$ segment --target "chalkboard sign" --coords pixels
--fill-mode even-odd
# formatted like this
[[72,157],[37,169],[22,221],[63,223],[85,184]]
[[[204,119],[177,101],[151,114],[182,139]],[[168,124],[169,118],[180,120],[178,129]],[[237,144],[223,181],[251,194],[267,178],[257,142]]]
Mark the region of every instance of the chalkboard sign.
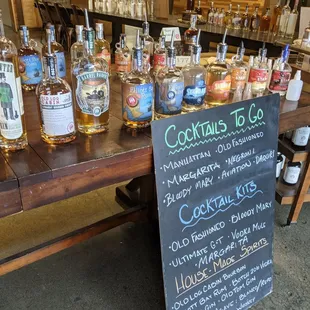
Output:
[[247,309],[272,291],[273,273],[272,253],[275,186],[275,174],[279,109],[279,95],[270,95],[225,106],[152,122],[152,131],[158,202],[162,257],[167,310],[188,310],[197,309],[210,310]]

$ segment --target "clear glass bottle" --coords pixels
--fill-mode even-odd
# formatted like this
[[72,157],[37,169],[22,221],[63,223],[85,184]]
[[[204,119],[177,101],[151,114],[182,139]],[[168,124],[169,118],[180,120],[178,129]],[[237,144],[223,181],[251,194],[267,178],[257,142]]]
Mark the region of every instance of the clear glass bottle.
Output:
[[42,67],[40,53],[35,49],[36,43],[35,41],[29,39],[29,31],[27,26],[21,25],[19,28],[21,42],[21,46],[18,51],[19,65],[19,69],[21,78],[22,88],[26,91],[30,91],[35,89],[37,84],[42,80],[43,73],[42,72]]
[[137,0],[136,7],[136,15],[139,19],[140,18],[143,16],[143,5],[142,0]]
[[19,69],[18,66],[18,56],[16,47],[12,41],[5,37],[4,29],[1,9],[0,11],[0,88],[0,148],[9,151],[15,151],[23,149],[28,145],[24,114],[24,110],[22,92]]
[[184,46],[183,51],[184,49],[184,55],[190,55],[190,47],[196,43],[198,33],[198,29],[196,28],[197,16],[198,15],[191,15],[190,24],[190,28],[188,29],[184,32]]
[[227,32],[226,28],[223,38],[223,41],[217,45],[217,54],[216,59],[214,62],[207,66],[206,80],[207,90],[207,94],[205,102],[208,106],[218,106],[226,104],[229,102],[229,96],[231,88],[231,71],[229,63],[226,60],[226,55],[228,47],[225,41]]
[[241,24],[241,28],[246,31],[249,30],[250,24],[251,19],[248,11],[250,6],[246,5],[245,12],[242,16]]
[[151,56],[147,47],[146,46],[145,38],[143,36],[141,39],[141,46],[143,53],[142,59],[143,61],[143,70],[148,71],[150,71],[151,67]]
[[269,88],[269,91],[273,93],[279,93],[281,97],[282,96],[286,94],[291,76],[292,69],[290,65],[288,63],[289,53],[290,55],[289,45],[287,45],[283,48],[282,52],[281,57],[275,61],[272,72],[271,77]]
[[145,43],[145,47],[146,47],[150,56],[150,63],[153,63],[153,59],[154,45],[154,39],[150,36],[149,32],[150,26],[147,20],[146,18],[142,25],[143,32],[141,36],[141,38],[144,38]]
[[270,14],[270,8],[267,8],[266,11],[266,13],[262,16],[260,24],[260,31],[266,33],[269,31],[271,19]]
[[208,13],[208,24],[212,24],[210,25],[214,24],[214,15],[215,11],[214,6],[214,2],[211,2],[211,6]]
[[[55,40],[55,29],[54,25],[48,25],[46,29],[46,34],[50,34],[51,38],[51,41],[52,53],[55,53],[57,60],[57,69],[58,75],[61,79],[66,77],[66,64],[64,50],[63,46]],[[48,51],[47,44],[45,44],[42,48],[42,57],[46,55],[47,55]]]
[[132,70],[122,78],[122,110],[124,123],[127,127],[134,128],[144,128],[150,126],[152,118],[152,109],[154,98],[154,84],[151,75],[143,69],[143,51],[140,45],[140,37],[139,30],[137,30],[136,41],[135,47],[133,49],[133,53]]
[[76,137],[76,132],[74,116],[74,111],[72,99],[72,92],[70,86],[66,81],[59,78],[57,73],[56,56],[51,51],[51,46],[50,35],[48,35],[48,54],[43,57],[44,71],[44,80],[37,86],[36,91],[37,101],[40,118],[41,136],[43,141],[52,144],[64,144],[73,141]]
[[275,34],[279,31],[278,30],[280,19],[281,14],[282,10],[281,4],[282,0],[278,0],[278,2],[274,7],[271,19],[271,22],[270,31]]
[[240,6],[238,3],[237,8],[237,10],[234,14],[233,21],[232,19],[233,27],[233,28],[237,30],[241,29],[241,25],[242,17],[240,11]]
[[131,54],[129,48],[127,47],[126,40],[126,34],[121,34],[120,37],[120,42],[115,45],[116,48],[115,53],[115,62],[116,68],[115,68],[117,75],[122,76],[126,73],[129,73],[131,70]]
[[162,35],[159,40],[159,42],[155,47],[154,56],[153,69],[155,74],[162,68],[164,68],[166,64],[166,54],[165,41],[165,37],[166,36]]
[[107,63],[109,67],[109,71],[110,70],[111,64],[111,58],[110,43],[106,40],[104,38],[104,28],[103,23],[96,23],[96,32],[95,49],[96,57],[104,59]]
[[203,15],[203,11],[201,7],[201,0],[198,0],[198,5],[195,9],[195,12],[199,15]]
[[191,51],[191,62],[182,69],[182,71],[184,78],[184,92],[182,106],[182,112],[186,113],[191,112],[202,110],[205,108],[204,103],[206,92],[205,76],[206,74],[205,68],[200,64],[201,46],[199,45],[200,31],[199,29],[196,45],[193,45]]
[[221,28],[224,24],[225,13],[224,8],[222,8],[220,13],[219,14],[218,24]]
[[213,25],[214,23],[214,25],[218,25],[219,21],[219,12],[217,8],[215,8],[214,17]]
[[94,134],[106,131],[108,130],[109,118],[109,105],[110,93],[108,64],[104,59],[96,57],[95,50],[95,41],[93,29],[89,26],[88,13],[85,8],[85,13],[86,29],[85,27],[84,55],[82,59],[74,66],[72,83],[76,101],[76,114],[78,130],[82,133],[87,134]]
[[258,13],[258,9],[260,8],[256,7],[255,6],[255,10],[252,16],[251,15],[250,26],[250,30],[254,32],[257,32],[259,30],[260,22],[260,15]]
[[287,0],[287,1],[286,5],[282,8],[281,16],[280,17],[279,24],[278,35],[280,36],[284,36],[286,31],[288,22],[289,16],[291,12],[290,4],[290,0]]
[[237,54],[233,57],[231,67],[231,90],[234,91],[239,87],[242,91],[245,88],[248,66],[243,60],[243,59],[245,51],[244,45],[242,40],[240,46],[237,50]]
[[72,44],[71,49],[70,47],[71,62],[71,66],[73,66],[75,62],[82,58],[83,57],[84,49],[83,29],[85,27],[82,25],[77,25],[75,26],[76,38],[76,42]]
[[155,81],[155,107],[154,116],[156,120],[169,117],[175,115],[181,114],[182,108],[182,103],[184,87],[184,78],[181,70],[176,68],[176,51],[174,45],[174,32],[173,32],[170,46],[168,47],[167,52],[166,66],[159,71],[156,76]]
[[233,19],[232,4],[229,4],[229,8],[225,15],[224,19],[224,23],[226,27],[226,28],[230,29],[233,28],[232,19]]
[[285,36],[287,38],[293,38],[293,37],[295,33],[297,20],[299,12],[298,11],[298,6],[299,0],[295,0],[294,8],[293,9],[289,15],[288,20]]

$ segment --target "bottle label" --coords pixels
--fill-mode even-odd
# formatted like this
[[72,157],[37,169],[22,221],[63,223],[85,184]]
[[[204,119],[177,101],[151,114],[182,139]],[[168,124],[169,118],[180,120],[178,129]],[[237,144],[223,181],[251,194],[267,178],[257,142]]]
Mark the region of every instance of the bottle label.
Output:
[[123,119],[127,121],[141,122],[144,121],[151,121],[152,117],[153,93],[154,91],[152,83],[138,85],[129,83],[122,83],[122,107]]
[[45,134],[51,136],[60,136],[69,134],[75,131],[74,117],[72,103],[72,96],[71,92],[63,94],[55,95],[40,95],[40,108],[42,120],[42,129]]
[[292,138],[292,142],[297,146],[306,146],[308,142],[310,131],[310,127],[303,127],[295,130]]
[[177,82],[173,83],[167,82],[160,85],[156,82],[155,109],[157,113],[168,115],[180,114],[181,112],[183,95],[184,87],[184,82]]
[[203,104],[204,104],[204,98],[206,94],[206,86],[204,80],[200,80],[196,85],[192,85],[188,86],[185,87],[184,92],[183,100],[186,104],[191,105],[199,106]]
[[97,57],[104,59],[107,63],[110,69],[111,63],[111,56],[110,52],[106,49],[104,49],[99,53],[97,53]]
[[116,68],[116,72],[130,72],[131,68],[131,55],[128,53],[115,53],[115,60]]
[[225,80],[219,80],[214,82],[210,85],[207,86],[208,95],[217,100],[225,100],[229,98],[230,91],[231,87],[231,76],[229,75],[228,74],[225,78]]
[[153,56],[151,55],[153,55],[153,51],[154,47],[152,46],[154,46],[153,42],[147,41],[145,41],[145,47],[148,51],[149,55]]
[[269,88],[270,90],[281,91],[287,91],[289,82],[290,81],[291,73],[289,72],[285,72],[277,70],[273,70],[270,82]]
[[231,87],[234,89],[238,89],[236,88],[240,87],[243,89],[244,89],[246,81],[247,70],[243,68],[233,68],[232,70]]
[[33,84],[38,84],[42,79],[42,66],[41,61],[38,55],[29,55],[27,56],[20,56],[19,59],[19,68],[21,79],[21,83],[30,85]]
[[283,177],[284,181],[290,184],[296,184],[298,180],[301,168],[299,167],[293,167],[287,166]]
[[249,76],[249,82],[253,83],[252,84],[252,90],[263,91],[266,89],[266,86],[268,78],[268,70],[266,69],[253,69],[253,67],[250,71]]
[[83,113],[97,117],[98,117],[109,109],[109,75],[107,72],[99,71],[93,72],[86,72],[81,74],[77,76],[77,81],[76,98],[78,105]]
[[66,76],[66,64],[64,52],[57,52],[55,53],[56,55],[57,62],[58,76],[61,78],[65,78]]
[[232,20],[233,25],[236,27],[240,27],[241,25],[241,17],[237,16],[239,17],[234,17]]
[[155,72],[159,71],[161,68],[165,67],[166,63],[166,57],[165,53],[163,54],[159,54],[155,53],[154,56],[154,62],[153,67]]
[[21,88],[20,78],[15,78],[15,75],[13,63],[0,61],[0,131],[1,135],[6,139],[17,139],[22,136],[23,132],[23,127],[21,117],[24,113],[23,108],[23,103],[21,93],[22,93]]

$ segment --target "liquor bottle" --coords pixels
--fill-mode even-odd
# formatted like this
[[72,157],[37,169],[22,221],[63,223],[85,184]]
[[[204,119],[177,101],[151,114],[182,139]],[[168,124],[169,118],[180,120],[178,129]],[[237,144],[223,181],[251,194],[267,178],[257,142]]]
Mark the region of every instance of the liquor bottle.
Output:
[[215,11],[214,6],[214,2],[211,2],[211,6],[208,13],[208,24],[211,24],[211,26],[214,22],[214,13]]
[[262,16],[260,24],[260,31],[266,33],[269,31],[271,18],[270,15],[270,8],[267,8],[266,11],[265,15]]
[[226,28],[223,38],[222,42],[217,45],[217,54],[216,59],[214,62],[207,66],[206,80],[207,90],[207,94],[206,98],[205,103],[210,106],[217,106],[226,104],[229,100],[229,96],[231,88],[231,73],[230,66],[226,60],[226,55],[228,47],[225,41],[227,32]]
[[194,10],[195,2],[194,0],[187,0],[187,10],[192,11]]
[[117,75],[122,76],[126,73],[127,73],[131,71],[131,54],[129,49],[126,44],[126,34],[121,34],[120,37],[120,42],[115,44],[116,49],[115,54],[115,62],[116,68],[115,68]]
[[141,46],[143,53],[142,59],[143,65],[143,70],[148,71],[150,71],[151,67],[151,56],[147,47],[146,46],[145,38],[143,37],[139,39],[141,39]]
[[146,47],[150,56],[150,62],[153,63],[154,42],[154,40],[149,34],[150,25],[149,24],[147,20],[147,16],[145,14],[145,20],[142,25],[143,33],[142,32],[141,38],[144,38],[145,43],[145,47]]
[[265,47],[265,43],[263,43],[263,47],[259,49],[258,55],[259,56],[255,57],[253,65],[250,69],[249,76],[249,82],[252,83],[252,94],[257,96],[259,94],[263,94],[266,89],[267,85],[268,76],[269,70],[267,62],[267,50]]
[[288,185],[295,185],[298,181],[300,175],[301,169],[301,162],[295,162],[289,161],[287,164],[283,177],[284,183]]
[[287,44],[283,49],[282,51],[281,58],[277,59],[274,64],[272,72],[271,77],[269,88],[269,91],[273,93],[279,93],[281,97],[282,96],[286,94],[291,76],[292,69],[290,65],[288,64],[288,60],[290,51],[289,48],[289,44]]
[[241,19],[240,6],[238,3],[237,7],[237,11],[234,14],[233,21],[232,19],[233,28],[237,30],[239,30],[241,27]]
[[132,70],[122,78],[122,110],[124,123],[127,127],[134,128],[142,128],[150,126],[150,123],[152,119],[152,109],[154,97],[154,87],[152,78],[149,73],[143,70],[143,51],[140,45],[140,37],[139,30],[137,30],[136,41],[135,47],[133,47],[133,53]]
[[40,57],[40,53],[33,47],[36,46],[36,42],[32,40],[29,40],[29,31],[27,26],[23,25],[19,27],[21,42],[21,46],[18,51],[19,61],[19,68],[21,79],[22,88],[27,91],[34,90],[36,86],[42,79],[42,66]]
[[203,15],[203,11],[201,7],[201,0],[198,0],[198,5],[195,9],[195,12],[199,15]]
[[218,25],[219,19],[219,12],[217,8],[216,7],[214,14],[214,18],[213,23],[214,25]]
[[249,8],[247,4],[245,11],[245,12],[242,16],[241,24],[241,28],[246,31],[249,30],[251,19],[251,18],[248,12]]
[[279,36],[284,36],[286,31],[288,22],[289,16],[291,12],[291,9],[289,5],[290,4],[290,0],[287,0],[287,1],[286,5],[282,8],[281,16],[280,17],[278,33]]
[[233,17],[232,8],[232,4],[229,4],[229,8],[225,15],[224,19],[224,23],[226,27],[227,28],[229,29],[233,27],[232,22]]
[[4,29],[1,9],[0,11],[0,148],[5,150],[12,151],[20,150],[26,148],[28,143],[25,125],[23,101],[22,92],[18,62],[17,48],[12,41],[5,37]]
[[277,33],[280,20],[281,12],[282,12],[281,1],[283,0],[278,0],[278,2],[275,6],[273,10],[273,13],[271,19],[271,25],[270,29],[272,33],[276,34]]
[[71,49],[70,47],[71,62],[71,66],[73,66],[75,62],[80,60],[83,56],[84,52],[84,48],[83,29],[83,25],[77,25],[75,26],[76,38],[76,42],[72,44]]
[[198,15],[191,15],[190,26],[190,28],[185,31],[184,34],[184,55],[190,55],[190,47],[195,44],[197,39],[198,29],[196,28],[197,16]]
[[143,7],[142,0],[138,0],[136,4],[136,15],[139,19],[140,18],[143,16]]
[[293,38],[293,37],[295,33],[296,26],[298,15],[298,6],[299,0],[295,0],[294,8],[293,9],[289,15],[288,20],[285,36],[287,38]]
[[298,128],[294,130],[293,134],[292,139],[291,139],[294,145],[297,146],[302,147],[307,145],[308,143],[310,132],[310,128],[309,126],[305,126],[305,127]]
[[162,68],[164,68],[166,64],[166,54],[165,41],[165,37],[166,36],[162,35],[159,40],[159,42],[155,47],[154,56],[153,69],[155,74]]
[[237,55],[233,57],[233,61],[231,65],[231,90],[234,91],[239,87],[242,91],[245,87],[248,68],[248,64],[243,61],[243,57],[245,52],[243,41],[241,41],[240,47],[238,47],[237,51]]
[[164,68],[160,69],[156,76],[155,91],[155,107],[154,116],[156,120],[169,117],[175,115],[181,114],[182,108],[182,103],[184,87],[184,78],[181,70],[176,68],[176,51],[174,45],[174,31],[173,31],[170,45],[167,50],[166,66]]
[[301,70],[297,70],[293,79],[289,82],[288,89],[286,95],[286,100],[293,101],[298,101],[300,98],[303,86],[303,82],[301,79]]
[[136,6],[135,0],[128,0],[130,1],[129,8],[130,17],[133,18],[135,18],[136,8],[135,10]]
[[206,89],[205,78],[206,72],[204,67],[200,65],[201,45],[200,47],[199,42],[200,34],[201,30],[199,30],[196,44],[192,46],[191,53],[191,62],[182,69],[182,71],[184,78],[184,92],[182,106],[182,112],[190,112],[202,110],[204,109],[204,100],[206,93]]
[[109,67],[109,71],[110,70],[111,64],[111,60],[110,43],[106,40],[104,38],[104,27],[102,23],[96,23],[96,30],[95,49],[96,57],[104,59],[107,63]]
[[[64,52],[64,49],[60,43],[56,42],[55,37],[55,29],[54,25],[48,25],[46,29],[46,35],[50,34],[51,35],[51,39],[52,53],[55,53],[57,60],[57,69],[58,75],[61,79],[66,77],[66,64]],[[42,56],[44,56],[48,53],[47,44],[45,44],[42,48]]]
[[37,102],[39,110],[41,133],[42,140],[50,144],[61,144],[73,141],[76,137],[76,133],[74,117],[74,113],[72,99],[72,92],[70,86],[66,81],[59,78],[57,73],[56,56],[52,53],[50,36],[48,33],[48,43],[47,41],[48,53],[43,57],[44,71],[44,77],[42,82],[38,85],[36,90]]
[[219,14],[218,24],[221,28],[224,24],[225,13],[224,8],[222,8],[220,13]]
[[88,12],[85,8],[85,23],[86,21],[84,48],[84,57],[73,67],[73,76],[72,83],[76,101],[76,114],[78,129],[81,132],[87,134],[94,134],[109,130],[108,129],[109,119],[109,98],[110,94],[109,81],[109,70],[107,62],[104,59],[96,57],[95,50],[95,41],[93,29],[89,25]]
[[254,32],[257,32],[259,28],[260,24],[260,15],[258,13],[258,9],[260,8],[256,7],[255,6],[255,10],[252,16],[251,15],[250,26],[250,30]]

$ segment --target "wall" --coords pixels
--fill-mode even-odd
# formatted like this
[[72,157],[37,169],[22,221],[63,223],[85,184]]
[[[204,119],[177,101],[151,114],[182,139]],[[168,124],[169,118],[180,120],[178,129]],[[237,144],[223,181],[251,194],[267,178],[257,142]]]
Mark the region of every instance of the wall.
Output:
[[6,25],[11,27],[12,26],[11,15],[9,5],[9,0],[1,0],[2,17],[4,25]]

